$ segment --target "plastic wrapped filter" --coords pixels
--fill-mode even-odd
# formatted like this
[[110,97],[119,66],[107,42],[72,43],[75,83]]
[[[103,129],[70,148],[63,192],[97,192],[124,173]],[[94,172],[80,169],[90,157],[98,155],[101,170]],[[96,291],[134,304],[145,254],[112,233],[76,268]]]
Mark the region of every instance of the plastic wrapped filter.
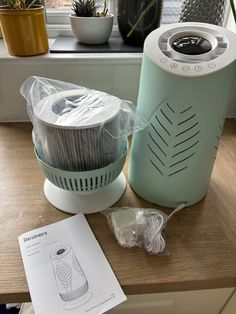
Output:
[[42,105],[45,105],[45,99],[41,100],[35,107],[35,122],[37,123],[38,133],[43,144],[45,159],[54,167],[66,170],[73,170],[78,171],[91,170],[103,167],[114,161],[119,157],[120,149],[120,139],[111,137],[108,132],[119,127],[119,117],[120,105],[115,98],[110,105],[110,111],[104,108],[100,99],[101,95],[97,94],[89,94],[84,90],[73,90],[56,93],[46,98],[46,106],[41,110]]
[[120,156],[122,148],[126,140],[128,135],[141,129],[146,126],[146,121],[135,112],[134,107],[130,102],[123,101],[116,97],[103,92],[98,91],[67,83],[39,77],[29,77],[23,84],[21,88],[22,95],[27,99],[28,108],[28,112],[34,127],[34,142],[37,150],[42,156],[47,163],[56,168],[72,171],[85,171],[92,170],[104,167],[117,160]]

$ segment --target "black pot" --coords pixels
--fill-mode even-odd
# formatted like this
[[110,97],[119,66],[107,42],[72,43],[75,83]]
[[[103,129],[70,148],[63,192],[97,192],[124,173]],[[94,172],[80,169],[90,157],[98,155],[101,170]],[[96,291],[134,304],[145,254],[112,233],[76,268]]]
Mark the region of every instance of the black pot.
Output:
[[160,23],[162,8],[163,0],[157,0],[155,4],[148,10],[136,27],[132,34],[128,38],[127,36],[137,21],[143,11],[150,4],[151,0],[118,0],[118,25],[120,33],[125,43],[130,44],[128,45],[142,46],[147,35],[155,29],[159,27]]

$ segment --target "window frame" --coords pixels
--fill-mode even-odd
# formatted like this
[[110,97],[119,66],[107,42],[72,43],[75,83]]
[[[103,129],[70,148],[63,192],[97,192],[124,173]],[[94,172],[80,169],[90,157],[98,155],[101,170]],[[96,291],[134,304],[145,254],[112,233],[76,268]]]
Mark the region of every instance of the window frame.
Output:
[[[74,36],[71,29],[69,15],[74,13],[72,10],[66,10],[54,9],[46,8],[46,19],[48,34],[50,38],[54,38],[58,36]],[[110,0],[110,11],[114,16],[114,21],[113,30],[111,36],[115,37],[119,36],[119,32],[117,22],[117,0]],[[229,1],[227,4],[224,25],[222,26],[226,27],[228,26],[230,17],[232,12],[230,12],[230,6]],[[180,5],[176,7],[181,7],[182,0],[167,0],[163,3],[168,8],[172,8],[171,3],[177,4],[178,1]],[[162,16],[162,24],[167,24],[168,18],[168,14],[164,13]],[[43,1],[45,0],[40,0]]]

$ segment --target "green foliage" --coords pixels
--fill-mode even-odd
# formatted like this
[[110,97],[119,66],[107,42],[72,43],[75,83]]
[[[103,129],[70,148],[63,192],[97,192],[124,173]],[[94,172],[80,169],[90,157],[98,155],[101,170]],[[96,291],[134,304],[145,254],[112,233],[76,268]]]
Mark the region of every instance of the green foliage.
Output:
[[97,6],[95,5],[95,1],[93,0],[73,0],[72,5],[72,9],[74,12],[76,16],[85,17],[92,17],[96,15]]
[[145,15],[155,4],[159,2],[159,0],[152,0],[143,11],[140,15],[138,19],[135,23],[131,30],[130,31],[127,35],[127,37],[130,37],[138,25]]
[[83,17],[95,17],[106,16],[108,11],[108,0],[104,0],[103,11],[99,12],[100,11],[96,11],[99,9],[99,5],[97,5],[96,0],[73,0],[72,5],[72,9],[74,12],[76,16]]
[[29,0],[31,1],[27,0],[6,0],[5,3],[10,9],[18,10],[22,10],[31,8],[37,1],[38,0]]
[[102,10],[101,15],[102,16],[106,16],[108,12],[108,1],[110,0],[104,0],[103,12]]

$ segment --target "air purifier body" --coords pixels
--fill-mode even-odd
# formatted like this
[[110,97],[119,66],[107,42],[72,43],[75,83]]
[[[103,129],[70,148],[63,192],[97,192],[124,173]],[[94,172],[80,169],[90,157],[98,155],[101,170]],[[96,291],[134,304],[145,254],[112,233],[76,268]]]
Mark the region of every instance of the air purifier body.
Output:
[[236,35],[229,31],[218,26],[199,23],[180,23],[166,26],[152,32],[147,38],[144,45],[144,52],[141,71],[140,84],[137,108],[150,123],[147,128],[134,135],[132,143],[129,167],[129,181],[135,192],[148,201],[167,207],[176,207],[179,203],[194,204],[203,198],[207,191],[212,170],[224,122],[228,102],[235,79],[236,69],[235,63],[236,55]]
[[58,292],[62,300],[66,302],[70,302],[82,297],[88,292],[88,282],[75,254],[69,244],[65,245],[62,245],[54,250],[51,254],[51,260]]

